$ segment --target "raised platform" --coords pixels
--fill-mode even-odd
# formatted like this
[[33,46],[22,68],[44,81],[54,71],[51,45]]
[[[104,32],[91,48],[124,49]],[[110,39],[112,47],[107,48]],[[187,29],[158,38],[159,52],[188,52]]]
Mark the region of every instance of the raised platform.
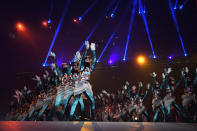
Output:
[[4,121],[0,122],[0,131],[105,131],[103,130],[110,131],[158,131],[197,131],[197,123],[162,123],[142,122],[76,122],[78,121],[70,122],[26,122],[8,121]]

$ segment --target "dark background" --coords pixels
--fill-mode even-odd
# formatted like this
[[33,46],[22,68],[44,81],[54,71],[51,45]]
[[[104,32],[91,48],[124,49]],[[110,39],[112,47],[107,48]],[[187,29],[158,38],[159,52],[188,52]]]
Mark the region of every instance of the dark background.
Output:
[[[123,58],[130,18],[130,12],[127,11],[126,18],[122,23],[103,56],[100,63],[97,66],[91,80],[95,94],[104,89],[115,92],[119,88],[121,87],[125,80],[129,80],[132,85],[141,80],[146,82],[151,81],[149,73],[153,71],[157,71],[161,74],[163,67],[174,66],[174,71],[179,73],[180,68],[188,64],[193,70],[196,65],[197,35],[197,9],[195,0],[190,0],[181,11],[176,11],[176,15],[180,30],[186,50],[188,54],[188,57],[184,58],[183,53],[179,39],[172,17],[170,13],[168,0],[145,0],[147,14],[146,15],[152,41],[155,52],[159,60],[142,67],[137,65],[134,58],[141,53],[148,57],[152,54],[142,17],[137,12],[138,8],[137,8],[127,54],[127,62],[125,63],[119,61]],[[54,0],[54,7],[52,13],[52,23],[51,28],[46,28],[42,26],[42,21],[49,17],[50,7],[50,0],[6,0],[0,1],[0,38],[1,46],[0,50],[1,64],[1,73],[0,78],[1,82],[0,91],[0,111],[2,118],[9,109],[9,104],[15,89],[22,89],[26,85],[30,88],[34,88],[35,84],[31,79],[35,74],[42,74],[45,68],[41,67],[44,61],[63,10],[66,0]],[[99,0],[93,9],[86,15],[81,23],[77,24],[73,22],[73,18],[76,18],[82,14],[93,2],[93,0],[71,0],[71,2],[53,49],[58,58],[58,63],[71,61],[75,53],[80,47],[98,20],[98,18],[104,13],[104,9],[111,0]],[[116,27],[128,4],[129,0],[121,0],[120,5],[117,9],[114,19],[104,19],[101,24],[90,39],[90,42],[95,42],[97,45],[97,56],[99,56],[110,36]],[[27,29],[26,36],[25,38],[23,33],[17,31],[15,25],[19,21],[24,23]],[[112,67],[107,65],[108,59],[114,54],[115,54],[117,62],[113,63],[118,67]],[[171,65],[168,63],[167,58],[170,54],[171,55],[182,61]],[[176,0],[172,0],[173,4]],[[185,63],[187,61],[190,63]]]

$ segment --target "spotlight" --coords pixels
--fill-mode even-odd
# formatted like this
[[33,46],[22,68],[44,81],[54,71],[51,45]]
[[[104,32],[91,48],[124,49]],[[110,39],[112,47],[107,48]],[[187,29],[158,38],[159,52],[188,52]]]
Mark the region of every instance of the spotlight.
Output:
[[168,59],[171,60],[172,58],[172,56],[169,56]]
[[153,58],[156,59],[157,58],[154,54]]
[[183,5],[180,5],[179,8],[181,11],[183,9]]
[[78,17],[78,20],[81,21],[82,21],[82,17]]
[[110,60],[109,63],[112,64],[112,60]]
[[174,10],[178,9],[176,8],[178,7],[174,6]]
[[138,119],[138,117],[135,117],[135,121],[139,120]]
[[99,63],[99,60],[97,60],[97,63]]
[[145,62],[145,57],[143,56],[138,56],[137,59],[138,64],[144,64]]
[[43,21],[42,24],[45,28],[46,27],[48,26],[48,22],[47,21]]
[[50,18],[47,22],[49,25],[51,23],[51,19]]
[[25,31],[25,27],[24,26],[21,22],[18,22],[16,25],[17,30],[20,31]]
[[124,61],[126,61],[125,57],[123,60]]
[[44,67],[47,65],[43,64],[41,65]]
[[112,14],[111,12],[110,17],[113,18],[114,16],[113,12]]
[[187,56],[186,52],[184,55],[185,56]]
[[73,22],[78,24],[79,22],[79,20],[75,18],[74,17]]

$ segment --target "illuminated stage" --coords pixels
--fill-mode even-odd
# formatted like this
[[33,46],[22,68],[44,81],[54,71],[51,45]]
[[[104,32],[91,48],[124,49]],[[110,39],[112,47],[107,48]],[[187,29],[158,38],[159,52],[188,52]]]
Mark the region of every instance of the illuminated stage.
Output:
[[0,123],[0,131],[48,131],[76,131],[74,130],[79,131],[79,130],[84,131],[93,131],[91,130],[97,131],[101,131],[105,130],[109,131],[113,130],[114,131],[174,131],[196,131],[197,129],[197,123],[162,123],[142,122],[76,122],[78,121],[70,122],[20,122],[14,121],[6,122],[8,121],[3,121],[1,122]]

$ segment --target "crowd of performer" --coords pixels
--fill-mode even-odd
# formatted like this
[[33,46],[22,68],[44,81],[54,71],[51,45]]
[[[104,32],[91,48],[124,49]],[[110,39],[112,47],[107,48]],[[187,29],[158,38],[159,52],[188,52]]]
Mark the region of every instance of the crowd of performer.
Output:
[[[96,111],[96,119],[100,121],[125,121],[132,122],[139,121],[137,122],[149,121],[158,122],[156,121],[167,122],[197,122],[197,108],[196,95],[197,75],[197,68],[195,72],[195,77],[193,81],[189,76],[189,71],[188,66],[182,69],[180,77],[176,83],[175,78],[169,76],[172,70],[172,68],[164,69],[164,73],[162,73],[162,80],[160,84],[156,79],[157,74],[155,72],[151,73],[152,80],[151,85],[149,82],[144,88],[142,82],[139,82],[137,87],[136,85],[131,86],[127,80],[123,87],[115,93],[109,93],[103,89],[99,95],[95,96],[97,110]],[[177,89],[179,90],[183,89],[183,94],[179,97],[181,97],[181,104],[179,105],[176,98],[177,94],[176,93]],[[179,88],[181,83],[184,83],[183,88]],[[150,101],[146,99],[149,94]]]
[[[180,78],[175,82],[175,78],[171,77],[171,68],[164,69],[164,73],[162,73],[162,80],[160,84],[157,80],[157,75],[155,72],[151,73],[152,81],[144,86],[142,82],[139,82],[137,86],[131,86],[127,80],[125,84],[121,89],[114,93],[110,93],[103,89],[101,93],[93,93],[90,81],[91,72],[94,71],[96,63],[96,52],[95,43],[90,44],[87,40],[85,43],[85,48],[82,57],[78,51],[72,63],[62,63],[61,68],[58,67],[55,53],[51,52],[50,56],[54,59],[54,63],[51,66],[51,73],[45,72],[42,77],[37,75],[32,79],[36,81],[36,89],[31,90],[26,87],[21,90],[15,90],[14,99],[11,103],[11,111],[7,113],[6,120],[29,121],[33,121],[40,120],[44,121],[67,120],[69,121],[76,120],[116,121],[128,121],[132,122],[137,121],[154,121],[152,122],[160,121],[164,122],[169,121],[196,122],[197,120],[196,88],[197,82],[197,68],[193,79],[188,75],[189,71],[188,67],[184,67],[181,72]],[[183,88],[179,88],[181,83],[184,83],[183,93],[181,96],[182,100],[182,104],[178,104],[176,97],[176,90],[179,90]],[[87,56],[87,53],[90,48],[93,57]],[[146,101],[147,96],[152,99],[152,103]],[[85,101],[89,101],[90,105],[85,104]],[[80,109],[76,109],[79,104]]]

